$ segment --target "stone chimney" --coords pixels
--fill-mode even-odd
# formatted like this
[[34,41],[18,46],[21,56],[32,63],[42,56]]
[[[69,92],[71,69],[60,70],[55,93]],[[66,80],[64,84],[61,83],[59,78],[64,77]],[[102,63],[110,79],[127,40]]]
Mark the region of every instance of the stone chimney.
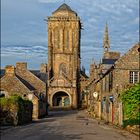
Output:
[[16,75],[15,74],[15,67],[11,65],[7,65],[5,68],[5,75],[12,76]]
[[40,65],[40,73],[47,73],[47,64],[43,63]]
[[16,65],[16,70],[20,71],[24,71],[27,70],[27,63],[25,62],[17,62]]

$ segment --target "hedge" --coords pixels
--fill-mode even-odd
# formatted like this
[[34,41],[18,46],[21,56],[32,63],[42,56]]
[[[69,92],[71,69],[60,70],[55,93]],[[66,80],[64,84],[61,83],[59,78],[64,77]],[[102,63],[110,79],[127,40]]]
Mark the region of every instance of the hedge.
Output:
[[32,115],[33,105],[31,101],[24,99],[23,100],[20,96],[14,95],[12,96],[8,97],[10,98],[6,98],[4,97],[0,98],[0,123],[3,125],[8,124],[15,125],[19,125],[27,123],[31,121],[32,121]]

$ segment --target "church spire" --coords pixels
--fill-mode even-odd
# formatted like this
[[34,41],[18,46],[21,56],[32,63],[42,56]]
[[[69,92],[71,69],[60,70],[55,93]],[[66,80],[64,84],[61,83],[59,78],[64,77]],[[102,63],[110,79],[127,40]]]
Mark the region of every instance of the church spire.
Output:
[[106,21],[105,33],[104,33],[103,46],[105,52],[107,52],[109,49],[110,48],[110,44],[108,32],[108,25]]

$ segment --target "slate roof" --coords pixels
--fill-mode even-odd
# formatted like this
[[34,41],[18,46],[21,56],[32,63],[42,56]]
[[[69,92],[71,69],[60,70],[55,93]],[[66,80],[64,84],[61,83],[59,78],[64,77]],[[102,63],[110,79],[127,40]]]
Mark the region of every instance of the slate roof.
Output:
[[20,78],[15,75],[9,76],[10,75],[5,75],[0,79],[1,85],[0,89],[11,93],[17,93],[21,94],[30,93],[28,92],[32,91],[27,85],[26,83],[26,85],[19,79]]
[[102,64],[110,64],[110,65],[115,63],[118,59],[102,59]]
[[17,74],[16,76],[27,88],[31,91],[32,91],[36,89],[28,82],[19,76]]

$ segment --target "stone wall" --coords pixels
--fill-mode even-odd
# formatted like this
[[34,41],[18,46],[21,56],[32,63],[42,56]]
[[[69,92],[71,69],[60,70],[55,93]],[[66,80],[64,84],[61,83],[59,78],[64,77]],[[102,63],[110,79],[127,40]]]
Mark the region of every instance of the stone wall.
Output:
[[139,71],[140,63],[139,64],[140,60],[140,52],[139,54],[138,49],[140,46],[137,44],[125,54],[117,61],[116,60],[115,67],[113,73],[114,76],[113,81],[113,87],[114,89],[118,88],[116,89],[121,90],[126,87],[129,83],[130,85],[129,80],[130,76],[128,75],[130,75],[130,71]]
[[112,93],[114,97],[114,112],[115,110],[114,119],[114,123],[117,124],[121,125],[122,123],[122,118],[119,117],[123,115],[122,112],[122,108],[120,108],[121,102],[119,98],[118,98],[122,91],[122,90],[126,89],[130,84],[131,86],[130,79],[130,71],[139,71],[140,61],[140,57],[139,59],[140,53],[138,51],[139,46],[140,48],[139,44],[137,44],[132,47],[134,48],[132,48],[117,61],[116,60],[115,66],[113,72],[113,88]]

